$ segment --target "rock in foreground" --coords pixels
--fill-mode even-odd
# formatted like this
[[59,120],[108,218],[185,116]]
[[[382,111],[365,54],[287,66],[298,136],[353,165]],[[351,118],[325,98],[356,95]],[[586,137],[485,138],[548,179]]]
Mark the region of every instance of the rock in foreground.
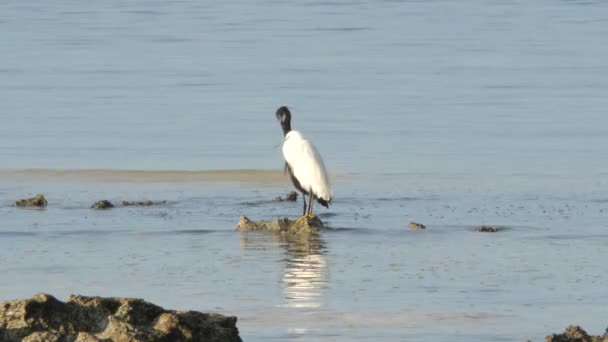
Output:
[[39,294],[27,299],[0,303],[0,341],[7,342],[27,341],[31,342],[38,341],[61,342],[65,341],[86,342],[134,342],[155,341],[159,342],[180,341],[241,341],[236,324],[237,318],[214,314],[206,314],[194,311],[173,311],[164,309],[141,299],[89,297],[70,295],[65,303],[47,294]]
[[243,232],[246,231],[268,231],[276,233],[303,233],[318,232],[321,228],[325,228],[322,222],[317,216],[303,216],[294,221],[292,221],[287,218],[270,220],[252,221],[247,216],[241,216],[235,230]]
[[38,207],[42,208],[46,207],[48,203],[44,196],[45,195],[39,194],[32,198],[30,198],[22,199],[15,202],[15,206],[20,207]]
[[102,200],[97,202],[96,202],[90,207],[93,209],[107,209],[114,208],[114,206],[110,201],[106,200]]
[[608,342],[608,328],[603,336],[592,336],[588,335],[586,331],[579,326],[571,325],[566,329],[564,333],[559,334],[555,334],[546,336],[545,341],[548,342]]

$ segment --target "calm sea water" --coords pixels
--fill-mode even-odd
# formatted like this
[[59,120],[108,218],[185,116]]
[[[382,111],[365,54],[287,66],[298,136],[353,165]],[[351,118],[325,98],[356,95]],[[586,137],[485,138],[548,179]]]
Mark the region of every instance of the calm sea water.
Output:
[[[0,301],[47,291],[62,298],[69,293],[142,297],[169,308],[193,309],[237,315],[244,341],[296,339],[308,341],[399,340],[520,341],[537,340],[574,322],[598,333],[608,325],[606,260],[608,200],[608,120],[605,114],[608,103],[608,3],[599,1],[471,2],[439,1],[359,1],[243,2],[151,1],[57,2],[8,0],[0,3],[0,281]],[[281,133],[273,111],[285,103],[293,108],[293,126],[314,140],[334,178],[335,206],[317,211],[331,228],[315,238],[289,239],[263,234],[238,234],[232,230],[241,214],[256,219],[298,215],[301,203],[273,203],[269,200],[292,189],[276,172],[249,171],[208,179],[204,170],[282,170]],[[148,208],[121,208],[100,212],[87,209],[96,199],[169,200],[166,205]],[[12,200],[42,192],[50,199],[46,210],[23,210],[11,207]],[[193,170],[195,175],[134,173],[125,178],[118,170]],[[505,228],[497,234],[473,233],[472,226],[491,223]],[[423,222],[430,228],[421,232],[406,231],[409,220]],[[20,172],[29,169],[76,170],[64,177],[52,171]],[[98,178],[80,175],[78,169],[97,169]]]

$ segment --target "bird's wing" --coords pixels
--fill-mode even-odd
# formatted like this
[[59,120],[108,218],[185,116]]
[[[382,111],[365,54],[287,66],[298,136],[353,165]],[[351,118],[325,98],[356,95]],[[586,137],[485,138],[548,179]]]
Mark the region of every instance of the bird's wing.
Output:
[[291,169],[295,177],[299,182],[302,187],[308,191],[311,190],[317,197],[330,201],[332,196],[327,172],[322,158],[312,143],[304,139],[296,137],[290,137],[285,140],[283,147],[283,154],[287,163]]

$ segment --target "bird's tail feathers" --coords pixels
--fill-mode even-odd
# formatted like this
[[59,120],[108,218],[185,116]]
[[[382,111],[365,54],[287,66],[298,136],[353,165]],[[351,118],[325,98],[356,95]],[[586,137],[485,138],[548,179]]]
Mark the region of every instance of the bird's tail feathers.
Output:
[[319,203],[323,206],[327,208],[329,208],[329,206],[332,202],[332,199],[326,200],[322,198],[317,198],[318,203]]

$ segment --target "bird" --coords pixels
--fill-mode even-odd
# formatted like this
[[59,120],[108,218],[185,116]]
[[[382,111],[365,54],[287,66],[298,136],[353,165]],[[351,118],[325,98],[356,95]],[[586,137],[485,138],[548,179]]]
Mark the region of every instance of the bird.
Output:
[[[277,109],[275,113],[283,131],[284,137],[282,148],[282,153],[285,160],[285,165],[284,170],[289,173],[292,182],[296,189],[302,193],[303,203],[303,216],[314,217],[312,210],[313,200],[317,200],[322,206],[328,208],[333,199],[328,175],[322,158],[315,146],[298,131],[291,129],[291,113],[288,107],[282,106]],[[306,199],[307,194],[309,196],[308,207]]]

